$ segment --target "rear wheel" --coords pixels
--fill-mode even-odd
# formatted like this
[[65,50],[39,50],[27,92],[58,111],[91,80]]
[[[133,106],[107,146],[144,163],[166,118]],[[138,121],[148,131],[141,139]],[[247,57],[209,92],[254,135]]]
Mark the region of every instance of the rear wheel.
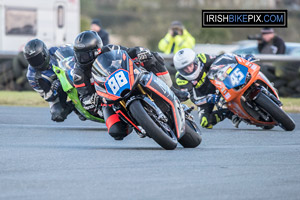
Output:
[[291,117],[284,111],[273,101],[265,94],[264,93],[260,93],[255,100],[254,100],[257,105],[265,111],[272,116],[272,118],[278,122],[282,128],[288,131],[290,131],[294,130],[295,126],[295,123]]
[[199,136],[200,131],[198,127],[194,124],[188,120],[186,120],[185,129],[185,134],[177,141],[185,148],[194,148],[198,146],[201,143],[202,139],[200,135]]
[[[177,144],[177,139],[175,135],[170,132],[166,131],[166,127],[164,127],[156,120],[158,119],[151,118],[149,113],[147,113],[145,109],[141,103],[140,100],[135,100],[130,104],[129,109],[133,118],[137,121],[139,125],[143,127],[147,134],[151,136],[151,138],[155,140],[159,145],[165,149],[170,150],[172,150],[176,148]],[[153,113],[152,111],[151,116]]]

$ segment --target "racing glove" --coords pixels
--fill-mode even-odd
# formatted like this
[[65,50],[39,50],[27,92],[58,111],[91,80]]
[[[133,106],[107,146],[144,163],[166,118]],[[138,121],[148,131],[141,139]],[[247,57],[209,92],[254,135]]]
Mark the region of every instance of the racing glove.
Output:
[[185,91],[182,91],[178,89],[173,86],[170,87],[170,88],[178,98],[180,102],[182,102],[187,101],[190,97],[190,96],[189,92]]
[[143,49],[145,50],[140,51],[137,55],[138,60],[142,63],[146,62],[152,59],[153,55],[152,54],[148,49]]
[[218,102],[220,98],[218,95],[213,94],[209,94],[208,96],[207,94],[207,103],[209,103],[214,104]]
[[[50,90],[48,87],[48,90],[47,90],[41,95],[46,101],[51,102],[55,100],[58,96],[62,89],[61,88],[61,84],[58,79],[57,79],[53,81],[50,87]],[[45,85],[44,81],[41,79],[39,79],[38,82],[39,85],[42,86],[40,85]]]
[[238,55],[241,57],[251,62],[253,62],[260,61],[253,56],[255,55],[251,55],[247,54],[248,55]]
[[59,80],[57,79],[52,82],[50,90],[52,91],[54,96],[57,96],[58,92],[58,90],[61,86],[61,84]]

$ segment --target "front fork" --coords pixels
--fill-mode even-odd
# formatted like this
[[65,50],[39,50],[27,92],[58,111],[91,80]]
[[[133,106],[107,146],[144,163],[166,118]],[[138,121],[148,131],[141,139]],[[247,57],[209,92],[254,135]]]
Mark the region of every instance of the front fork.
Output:
[[185,118],[190,120],[193,121],[194,119],[193,115],[191,113],[193,109],[194,111],[194,109],[193,105],[190,109],[186,104],[181,104],[185,114]]
[[261,86],[259,86],[256,88],[260,91],[257,92],[257,95],[252,99],[255,100],[259,94],[259,92],[261,92],[268,96],[268,97],[280,107],[282,107],[283,104],[282,103],[279,99],[277,99],[275,95],[268,91],[265,87]]
[[[252,88],[251,92],[247,95],[248,97],[251,101],[247,103],[247,105],[258,113],[262,119],[263,118],[265,121],[269,121],[270,120],[270,116],[267,114],[257,106],[254,102],[257,97],[262,93],[269,97],[270,99],[280,107],[282,106],[282,104],[280,100],[273,94],[270,92],[264,87],[260,85],[256,84],[254,84],[254,88]],[[246,97],[245,99],[247,99]]]
[[[146,93],[140,84],[137,85],[137,86],[139,90],[142,94],[146,96],[147,95],[149,99],[153,102],[154,101],[149,94]],[[127,106],[128,106],[126,102],[123,100],[121,100],[120,103],[123,108],[127,111]]]
[[154,101],[149,94],[145,92],[145,91],[139,83],[137,87],[142,94],[143,95],[134,96],[125,102],[125,100],[121,100],[119,106],[118,105],[114,105],[113,108],[117,113],[122,115],[120,116],[125,119],[123,121],[134,127],[140,132],[142,133],[143,131],[135,125],[135,123],[130,120],[128,119],[130,118],[126,118],[126,114],[125,114],[121,111],[121,107],[123,107],[125,111],[128,111],[127,107],[129,106],[131,102],[137,99],[140,99],[153,109],[156,113],[158,119],[166,123],[168,120],[168,119],[163,113],[160,109],[154,102]]
[[139,84],[138,83],[138,88],[140,92],[144,95],[147,95],[149,99],[153,102],[154,101],[148,93],[146,93],[142,86]]

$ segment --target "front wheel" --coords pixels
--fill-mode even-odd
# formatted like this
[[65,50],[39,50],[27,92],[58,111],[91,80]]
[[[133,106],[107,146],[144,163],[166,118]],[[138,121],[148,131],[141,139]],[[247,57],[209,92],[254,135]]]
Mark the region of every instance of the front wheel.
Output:
[[141,104],[140,100],[135,100],[130,104],[129,109],[133,118],[137,121],[139,125],[143,127],[147,134],[151,136],[151,138],[155,140],[159,145],[165,149],[170,150],[172,150],[176,148],[177,144],[177,138],[173,136],[169,133],[162,127],[160,127],[160,124],[155,122],[146,111],[142,104]]
[[200,129],[192,122],[188,120],[186,120],[185,129],[185,133],[180,139],[178,142],[185,148],[194,148],[201,144],[202,139],[200,135]]
[[295,123],[291,117],[284,111],[273,101],[266,95],[264,93],[260,93],[255,100],[254,100],[257,105],[269,114],[270,114],[272,118],[278,122],[282,128],[288,131],[290,131],[294,130],[295,126]]
[[272,125],[270,126],[262,126],[261,128],[265,130],[270,130],[274,128],[274,126]]

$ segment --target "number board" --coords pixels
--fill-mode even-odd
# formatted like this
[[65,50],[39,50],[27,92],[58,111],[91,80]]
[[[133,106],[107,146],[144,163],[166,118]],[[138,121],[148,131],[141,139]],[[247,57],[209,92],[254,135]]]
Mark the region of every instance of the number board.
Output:
[[246,79],[246,75],[248,71],[248,68],[240,64],[238,64],[230,73],[226,79],[224,81],[225,86],[229,89],[239,86],[245,83]]
[[129,72],[125,70],[121,69],[120,69],[111,74],[110,76],[106,82],[105,81],[105,86],[108,93],[118,96],[120,96],[122,92],[126,89],[130,89],[129,76]]

